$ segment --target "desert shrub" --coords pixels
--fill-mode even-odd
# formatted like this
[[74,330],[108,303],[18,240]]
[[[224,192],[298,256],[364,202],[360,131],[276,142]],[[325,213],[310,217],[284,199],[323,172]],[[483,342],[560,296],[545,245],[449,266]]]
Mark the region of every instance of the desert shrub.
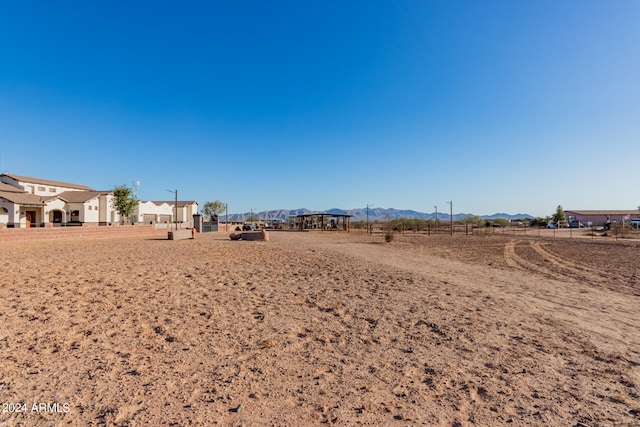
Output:
[[392,242],[394,238],[394,234],[392,230],[387,230],[385,233],[385,241],[388,243]]
[[365,225],[367,224],[366,221],[353,221],[350,223],[350,227],[353,229],[366,230],[367,226]]
[[530,226],[535,227],[533,226],[544,227],[547,225],[547,220],[546,220],[542,218],[539,217],[531,219],[530,224]]
[[501,227],[506,227],[510,225],[510,223],[508,219],[504,218],[497,218],[492,221],[493,224],[497,224]]
[[482,223],[482,218],[478,216],[470,215],[466,215],[466,216],[459,220],[458,222],[465,225],[469,225],[480,226]]
[[636,238],[638,234],[638,230],[629,225],[623,224],[619,222],[613,222],[610,229],[605,235],[617,237],[632,237]]
[[392,229],[399,232],[406,231],[410,230],[417,231],[425,230],[430,223],[433,223],[433,220],[428,220],[417,218],[413,218],[401,217],[399,218],[391,219],[386,222],[387,225],[392,227]]

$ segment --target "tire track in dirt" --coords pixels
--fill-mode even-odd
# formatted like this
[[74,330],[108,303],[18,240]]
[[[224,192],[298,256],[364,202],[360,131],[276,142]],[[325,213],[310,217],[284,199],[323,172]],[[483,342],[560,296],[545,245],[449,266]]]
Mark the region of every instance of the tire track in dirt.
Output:
[[[515,239],[502,243],[504,249],[495,254],[502,257],[510,268],[475,265],[462,261],[443,260],[432,253],[411,252],[395,245],[384,245],[352,240],[350,236],[315,236],[314,240],[307,243],[319,253],[337,254],[355,264],[370,262],[395,272],[406,271],[423,278],[416,281],[422,285],[416,288],[411,287],[413,300],[419,300],[433,308],[445,307],[444,301],[450,296],[456,301],[455,306],[474,305],[474,297],[466,298],[480,291],[479,295],[487,293],[491,301],[498,302],[500,309],[490,308],[479,312],[484,320],[500,322],[511,316],[529,316],[534,325],[541,322],[552,327],[536,339],[569,343],[563,354],[573,354],[574,359],[580,358],[586,348],[596,349],[589,358],[588,366],[600,363],[606,353],[609,360],[626,360],[624,367],[619,366],[620,371],[631,378],[633,383],[640,383],[639,351],[640,343],[637,331],[640,320],[637,310],[637,300],[617,291],[595,283],[579,282],[572,277],[547,268],[558,268],[547,262],[548,266],[536,264],[543,261],[541,255],[532,250],[530,239]],[[403,306],[399,298],[402,294],[395,294],[394,299],[397,306]],[[456,407],[463,408],[465,400],[457,400]],[[283,236],[282,240],[294,240],[294,236]],[[525,253],[534,257],[531,262],[525,257]],[[303,242],[296,241],[297,246]]]
[[[565,284],[579,282],[600,289],[606,282],[609,276],[614,277],[596,269],[590,272],[587,266],[582,266],[576,263],[569,261],[542,248],[541,242],[512,240],[505,244],[505,257],[508,265],[516,270],[531,273],[535,273],[556,280]],[[542,301],[571,310],[575,316],[582,316],[586,305],[579,302],[583,295],[589,295],[591,291],[580,290],[580,298],[576,295],[569,297],[561,293],[555,288],[549,288],[547,294],[536,291],[533,295],[536,300]],[[612,337],[617,334],[624,329],[628,332],[634,330],[637,320],[636,316],[629,322],[623,317],[617,317],[614,313],[620,313],[628,311],[628,306],[618,302],[612,304],[607,308],[594,306],[595,312],[600,317],[616,317],[617,327],[612,327],[602,324],[596,327]],[[531,262],[517,254],[516,250],[519,243],[532,248],[536,253],[542,257],[543,262],[548,263],[557,268],[561,268],[564,272],[558,272]]]
[[[566,277],[570,277],[577,281],[583,282],[615,289],[612,283],[618,283],[622,280],[620,276],[605,269],[591,264],[582,264],[574,262],[569,259],[553,253],[545,249],[542,242],[530,242],[531,248],[542,257],[544,261],[563,271]],[[633,287],[633,283],[625,285]]]
[[512,240],[505,244],[504,250],[504,254],[505,260],[508,266],[515,269],[523,271],[524,267],[516,260],[519,258],[515,252],[516,241]]
[[[563,281],[569,280],[574,281],[574,277],[558,273],[550,269],[540,266],[525,259],[517,254],[516,249],[518,241],[512,240],[505,244],[505,259],[508,266],[523,271],[535,272],[544,276]],[[535,249],[533,242],[529,242],[529,245]],[[540,253],[546,261],[548,259],[544,255]]]
[[605,277],[602,277],[604,272],[597,271],[597,272],[587,266],[578,264],[567,259],[552,253],[543,248],[541,242],[531,242],[530,244],[534,251],[543,257],[544,260],[568,272],[577,276],[582,280],[599,282]]

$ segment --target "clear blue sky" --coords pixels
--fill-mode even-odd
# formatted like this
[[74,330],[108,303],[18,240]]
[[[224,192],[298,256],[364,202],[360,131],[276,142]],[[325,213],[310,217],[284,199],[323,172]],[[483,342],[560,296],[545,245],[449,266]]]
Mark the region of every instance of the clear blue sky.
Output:
[[550,215],[560,203],[567,209],[635,209],[640,203],[640,1],[413,1],[257,1],[183,2],[1,1],[0,6],[0,171],[79,183],[103,190],[140,180],[139,196],[146,201],[172,199],[166,189],[178,189],[181,200],[220,200],[229,204],[229,213],[300,208],[319,210],[375,206],[431,212],[448,210],[447,201],[453,200],[455,213],[491,214],[497,212]]

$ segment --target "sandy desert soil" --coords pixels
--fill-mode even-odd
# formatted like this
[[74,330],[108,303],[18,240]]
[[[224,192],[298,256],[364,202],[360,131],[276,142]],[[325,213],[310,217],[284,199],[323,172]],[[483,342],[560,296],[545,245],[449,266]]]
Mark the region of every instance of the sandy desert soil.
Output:
[[202,234],[195,240],[174,241],[132,238],[0,246],[0,426],[99,425],[225,425],[439,425],[443,426],[544,425],[591,426],[640,425],[640,243],[496,236],[472,237],[399,236],[389,245],[379,236],[338,233],[272,232],[268,242],[229,241],[225,233]]

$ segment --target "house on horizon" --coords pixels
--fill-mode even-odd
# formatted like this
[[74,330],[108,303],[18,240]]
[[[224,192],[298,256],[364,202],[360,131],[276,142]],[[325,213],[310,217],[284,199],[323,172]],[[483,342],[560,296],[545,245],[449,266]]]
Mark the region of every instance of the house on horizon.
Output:
[[640,210],[564,210],[565,216],[569,222],[579,222],[587,226],[602,226],[607,223],[627,221],[628,220],[636,218],[640,218]]
[[[120,216],[113,206],[113,190],[98,191],[84,185],[4,173],[0,175],[0,227],[15,228],[46,227],[75,225],[86,226],[105,226],[118,224],[121,220]],[[177,214],[174,202],[162,202],[140,202],[131,218],[131,222],[148,224],[165,223],[173,223],[176,216],[178,223],[188,227],[193,225],[192,215],[196,213],[198,204],[194,201],[178,202]]]
[[189,227],[193,227],[193,215],[197,214],[198,210],[198,203],[195,201],[178,201],[176,213],[176,201],[140,201],[133,215],[136,222],[145,224],[168,223],[173,223],[174,215],[177,219],[177,222]]

